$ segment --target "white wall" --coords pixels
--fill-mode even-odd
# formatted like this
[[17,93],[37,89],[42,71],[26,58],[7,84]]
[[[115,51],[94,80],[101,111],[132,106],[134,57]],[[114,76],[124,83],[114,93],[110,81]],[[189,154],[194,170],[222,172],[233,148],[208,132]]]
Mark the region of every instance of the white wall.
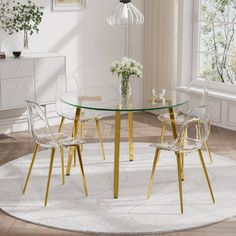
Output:
[[[45,7],[44,12],[43,20],[41,24],[39,33],[30,37],[30,52],[49,52],[62,54],[67,56],[67,74],[75,73],[79,79],[80,86],[85,87],[108,86],[117,82],[110,72],[110,66],[112,62],[127,54],[126,45],[130,45],[130,56],[143,63],[143,40],[142,27],[136,27],[130,30],[130,42],[126,42],[125,30],[124,27],[111,27],[106,22],[106,17],[118,3],[118,0],[87,0],[86,10],[74,12],[52,12],[52,0],[35,0],[36,3]],[[6,38],[2,42],[2,49],[9,53],[14,50],[19,48],[23,44],[22,37],[19,35],[4,37],[0,31],[0,38]],[[142,103],[143,99],[143,93],[142,91],[143,83],[142,79],[138,81],[133,81],[133,89],[135,98]],[[132,2],[143,11],[144,7],[144,0],[137,0]],[[6,117],[6,111],[3,116]],[[106,89],[103,93],[106,94]],[[1,112],[0,117],[1,120]]]

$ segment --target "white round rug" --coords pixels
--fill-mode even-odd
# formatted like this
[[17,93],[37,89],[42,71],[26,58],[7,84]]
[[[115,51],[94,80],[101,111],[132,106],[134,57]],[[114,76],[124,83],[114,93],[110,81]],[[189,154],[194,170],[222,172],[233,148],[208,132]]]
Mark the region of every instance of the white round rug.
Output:
[[72,168],[71,176],[67,176],[65,185],[61,186],[61,174],[59,152],[57,152],[50,189],[48,206],[44,209],[43,204],[49,164],[50,151],[43,151],[38,154],[26,194],[22,196],[22,190],[32,155],[28,155],[8,163],[0,167],[0,206],[3,211],[17,218],[38,224],[62,229],[83,232],[118,234],[158,233],[189,229],[215,223],[236,215],[236,162],[213,154],[214,163],[210,164],[206,153],[205,158],[216,201],[214,206],[211,200],[197,154],[187,155],[185,163],[185,180],[183,184],[184,214],[180,214],[177,176],[176,159],[173,152],[161,152],[160,164],[157,169],[152,194],[150,200],[146,199],[153,158],[155,150],[146,143],[134,143],[135,162],[128,162],[128,143],[121,143],[120,185],[119,198],[113,200],[113,143],[106,143],[105,148],[107,161],[103,161],[99,152],[99,144],[85,144],[83,157],[89,196],[84,195],[80,170],[78,166]]

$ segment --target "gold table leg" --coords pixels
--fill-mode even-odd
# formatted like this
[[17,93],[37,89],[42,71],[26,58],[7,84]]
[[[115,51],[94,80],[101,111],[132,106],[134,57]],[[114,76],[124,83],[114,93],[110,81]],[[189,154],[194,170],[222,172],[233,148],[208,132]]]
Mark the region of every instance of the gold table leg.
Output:
[[[74,123],[73,133],[73,137],[76,138],[77,138],[78,134],[78,128],[80,115],[81,109],[79,108],[77,108],[76,111]],[[72,160],[74,156],[74,151],[75,147],[70,147],[68,161],[67,166],[67,170],[66,174],[69,175],[70,175],[71,166],[72,164]]]
[[134,160],[133,143],[133,113],[131,112],[128,113],[129,129],[129,160],[132,161]]
[[119,190],[119,167],[120,149],[120,127],[121,119],[120,112],[116,112],[115,125],[115,140],[114,157],[114,198],[118,198]]

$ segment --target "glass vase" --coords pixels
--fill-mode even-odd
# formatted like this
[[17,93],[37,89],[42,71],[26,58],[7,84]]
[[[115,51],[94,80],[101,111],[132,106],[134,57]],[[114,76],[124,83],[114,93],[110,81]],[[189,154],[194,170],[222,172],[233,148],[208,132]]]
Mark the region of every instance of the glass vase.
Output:
[[131,84],[129,78],[122,78],[121,81],[119,90],[120,94],[121,101],[122,103],[126,103],[131,95],[132,95],[132,91]]
[[29,49],[29,36],[27,31],[24,31],[24,49]]

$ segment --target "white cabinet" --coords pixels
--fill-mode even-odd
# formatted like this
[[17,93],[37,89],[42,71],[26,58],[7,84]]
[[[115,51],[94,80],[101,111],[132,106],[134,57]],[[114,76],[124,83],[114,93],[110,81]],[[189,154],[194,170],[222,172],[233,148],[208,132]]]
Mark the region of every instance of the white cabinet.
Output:
[[32,77],[22,77],[24,78],[18,77],[20,78],[6,79],[2,79],[1,82],[1,90],[2,104],[2,108],[8,109],[13,108],[25,107],[25,100],[29,100],[34,101],[34,78]]
[[25,107],[25,100],[31,100],[40,103],[48,104],[54,102],[55,97],[56,81],[59,75],[66,75],[66,60],[65,56],[61,56],[53,54],[34,54],[29,56],[24,56],[18,59],[10,58],[0,60],[0,108],[1,110],[19,108]]
[[1,73],[0,71],[1,78],[12,78],[33,76],[34,74],[34,61],[32,60],[28,60],[14,59],[14,60],[3,62],[1,64]]

